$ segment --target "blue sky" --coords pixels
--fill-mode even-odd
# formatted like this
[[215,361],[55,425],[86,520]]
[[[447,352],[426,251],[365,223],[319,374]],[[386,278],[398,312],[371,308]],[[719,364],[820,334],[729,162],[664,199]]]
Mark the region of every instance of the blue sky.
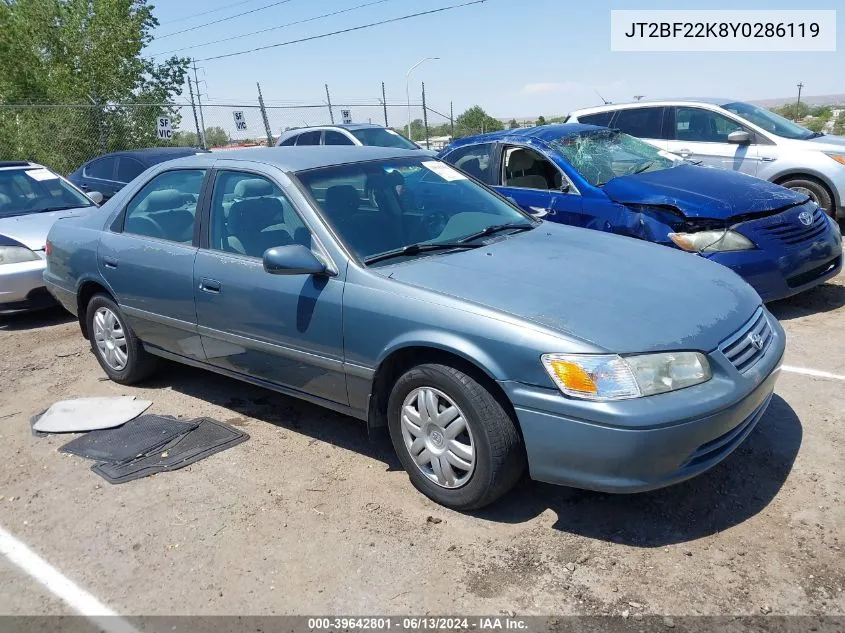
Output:
[[[388,102],[405,103],[405,70],[423,57],[436,56],[442,59],[425,63],[411,74],[412,95],[419,95],[419,82],[425,81],[429,105],[446,113],[452,100],[457,114],[476,102],[496,117],[566,114],[571,109],[597,104],[596,90],[612,101],[630,100],[635,93],[650,96],[725,96],[748,100],[793,95],[799,80],[804,82],[806,95],[845,93],[845,7],[840,0],[822,0],[810,3],[810,9],[840,9],[837,15],[838,51],[821,53],[622,53],[609,51],[610,9],[693,9],[796,9],[805,4],[780,0],[710,0],[706,3],[641,0],[637,3],[614,1],[571,2],[567,0],[488,0],[481,4],[323,39],[219,60],[200,61],[209,98],[222,102],[255,102],[255,82],[260,80],[267,104],[290,102],[320,103],[325,97],[324,84],[329,84],[333,102],[379,102],[382,80],[386,83]],[[214,44],[177,52],[200,60],[217,55],[308,36],[458,3],[466,0],[389,0],[347,13],[228,42],[221,39],[363,4],[369,0],[289,0],[283,4],[192,31],[154,40],[146,53],[158,54],[209,41]],[[271,4],[275,0],[152,0],[161,24],[156,33],[157,37]],[[189,19],[184,16],[220,8],[215,12]]]

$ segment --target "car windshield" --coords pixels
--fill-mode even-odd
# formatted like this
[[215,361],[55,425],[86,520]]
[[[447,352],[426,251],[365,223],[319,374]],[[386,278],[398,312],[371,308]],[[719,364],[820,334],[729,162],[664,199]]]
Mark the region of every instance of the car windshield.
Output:
[[0,170],[0,218],[73,208],[94,206],[92,201],[51,171],[43,167],[33,166],[29,168]]
[[649,144],[617,130],[596,130],[565,136],[551,142],[552,147],[593,186],[602,186],[615,177],[666,169],[681,164],[682,160]]
[[407,149],[420,149],[417,145],[407,139],[398,133],[388,128],[363,128],[349,130],[364,146],[376,146]]
[[722,107],[757,126],[778,136],[790,139],[803,140],[814,138],[820,135],[769,110],[744,102],[728,103]]
[[537,222],[481,185],[477,184],[449,165],[434,159],[390,159],[322,168],[300,172],[296,175],[316,201],[324,217],[351,251],[366,263],[395,261],[406,258],[484,245],[483,238],[497,234],[505,234],[533,228]]

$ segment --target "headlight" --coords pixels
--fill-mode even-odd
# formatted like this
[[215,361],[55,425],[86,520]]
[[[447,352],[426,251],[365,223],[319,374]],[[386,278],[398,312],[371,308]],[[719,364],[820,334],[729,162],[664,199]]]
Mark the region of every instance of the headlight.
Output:
[[706,356],[697,352],[670,352],[622,357],[618,355],[589,355],[545,354],[540,359],[552,379],[564,394],[574,397],[599,401],[635,398],[677,390],[705,382],[711,378],[712,374]]
[[687,251],[704,253],[715,252],[748,250],[754,248],[754,244],[746,237],[736,232],[728,230],[709,230],[692,233],[669,233],[669,238],[680,248]]
[[826,155],[835,161],[845,166],[845,154],[832,153],[824,152]]
[[0,265],[7,264],[11,264],[29,261],[35,261],[40,259],[38,255],[29,249],[21,246],[0,246]]

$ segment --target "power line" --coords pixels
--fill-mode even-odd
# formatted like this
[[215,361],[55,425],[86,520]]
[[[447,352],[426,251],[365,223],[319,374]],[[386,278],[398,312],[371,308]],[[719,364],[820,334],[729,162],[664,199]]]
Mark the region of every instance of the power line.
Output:
[[275,30],[314,21],[325,18],[331,17],[359,9],[391,1],[392,0],[373,0],[373,1],[361,4],[345,9],[339,10],[309,18],[283,24],[248,33],[204,43],[184,47],[154,54],[154,56],[166,55],[177,52],[226,42],[250,36],[261,34]]
[[279,0],[270,4],[247,11],[235,15],[222,18],[206,23],[158,36],[153,39],[158,40],[180,34],[197,30],[204,27],[216,24],[247,15],[283,4],[290,2],[292,0]]
[[255,1],[256,0],[241,0],[243,1],[228,4],[228,5],[213,9],[192,14],[179,18],[159,23],[161,24],[168,24],[185,21],[194,18],[232,8]]
[[313,36],[263,46],[236,52],[224,54],[202,59],[197,61],[208,61],[231,57],[273,48],[310,41],[369,28],[380,25],[397,22],[417,17],[483,3],[487,0],[473,0],[464,3],[416,13],[389,19]]

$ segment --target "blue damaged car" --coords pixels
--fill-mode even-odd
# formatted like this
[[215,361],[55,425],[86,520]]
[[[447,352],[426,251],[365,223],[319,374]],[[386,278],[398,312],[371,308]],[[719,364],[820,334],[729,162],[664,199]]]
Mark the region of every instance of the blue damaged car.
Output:
[[791,296],[825,282],[842,271],[841,237],[838,225],[806,195],[740,173],[697,166],[617,130],[578,124],[564,124],[509,130],[460,139],[443,150],[439,156],[518,203],[524,210],[552,221],[633,237],[681,249],[727,266],[746,279],[766,302]]
[[49,233],[44,278],[50,292],[75,314],[104,373],[120,384],[133,384],[150,375],[160,357],[199,367],[325,406],[365,421],[370,428],[386,426],[398,455],[414,486],[437,502],[458,509],[478,508],[507,492],[527,468],[533,479],[604,491],[633,492],[661,487],[698,475],[723,460],[746,438],[767,410],[785,348],[784,332],[751,287],[724,266],[645,242],[538,220],[447,164],[413,150],[367,147],[282,147],[192,156],[154,166],[89,215],[58,220]]

